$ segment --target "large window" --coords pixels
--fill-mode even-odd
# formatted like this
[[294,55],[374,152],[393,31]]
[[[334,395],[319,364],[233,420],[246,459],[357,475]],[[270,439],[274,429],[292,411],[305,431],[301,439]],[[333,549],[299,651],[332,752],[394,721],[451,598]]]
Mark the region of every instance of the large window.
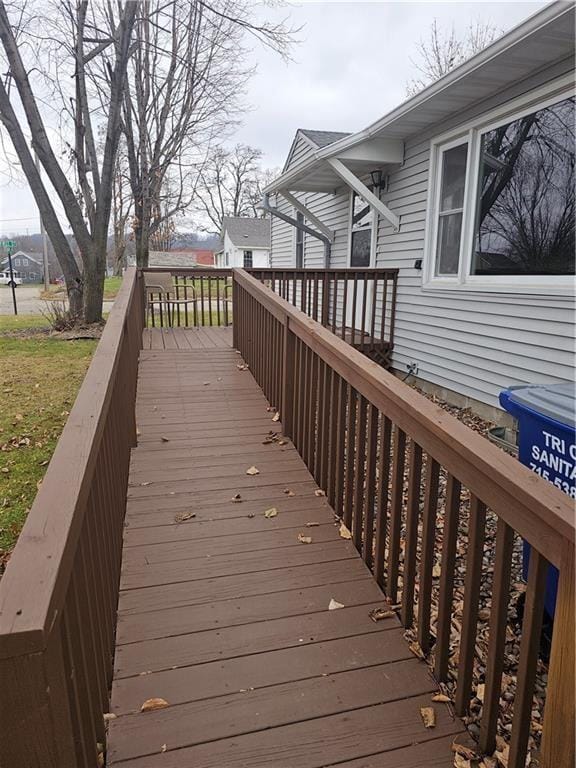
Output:
[[244,250],[243,255],[243,265],[244,269],[251,269],[253,266],[253,254],[252,250]]
[[436,177],[433,210],[429,279],[444,284],[497,285],[531,281],[537,285],[542,284],[542,278],[559,280],[575,273],[575,134],[574,130],[575,110],[574,97],[569,97],[485,127],[476,127],[449,143],[438,144],[435,148]]
[[373,216],[371,208],[360,196],[354,192],[352,193],[351,214],[351,241],[350,266],[358,268],[367,268],[371,266],[372,226]]
[[[304,260],[304,231],[296,226],[295,231],[295,267],[298,269],[302,269]],[[304,224],[304,215],[300,212],[296,212],[296,219],[299,224]]]

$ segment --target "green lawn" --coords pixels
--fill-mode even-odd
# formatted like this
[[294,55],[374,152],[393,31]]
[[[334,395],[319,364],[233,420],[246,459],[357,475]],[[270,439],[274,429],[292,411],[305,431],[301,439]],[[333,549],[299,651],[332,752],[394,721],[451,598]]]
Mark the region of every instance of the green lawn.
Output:
[[[111,300],[115,299],[120,287],[122,281],[122,277],[116,277],[106,277],[104,284],[104,300]],[[64,286],[60,285],[51,285],[48,292],[43,291],[40,293],[40,297],[46,299],[62,299],[66,298],[66,291]]]
[[0,333],[8,331],[17,331],[42,328],[49,328],[49,323],[47,319],[41,315],[25,315],[0,315]]
[[7,552],[13,547],[24,522],[84,376],[97,342],[91,340],[65,341],[53,339],[38,333],[23,337],[2,335],[2,331],[10,331],[48,325],[43,318],[35,316],[4,317],[0,318],[0,383],[2,394],[2,407],[0,411],[0,569]]

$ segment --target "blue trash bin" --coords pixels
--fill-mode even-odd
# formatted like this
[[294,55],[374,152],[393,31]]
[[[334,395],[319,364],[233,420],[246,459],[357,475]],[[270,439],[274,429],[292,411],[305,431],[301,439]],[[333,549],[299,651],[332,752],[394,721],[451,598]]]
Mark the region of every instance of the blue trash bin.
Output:
[[[576,419],[575,386],[569,383],[546,385],[524,385],[512,387],[500,393],[499,399],[501,406],[518,420],[518,458],[523,464],[556,486],[572,498],[576,500]],[[558,570],[550,565],[547,576],[545,607],[546,613],[553,619],[555,609],[558,580]],[[530,548],[528,543],[524,541],[523,576],[527,579]]]

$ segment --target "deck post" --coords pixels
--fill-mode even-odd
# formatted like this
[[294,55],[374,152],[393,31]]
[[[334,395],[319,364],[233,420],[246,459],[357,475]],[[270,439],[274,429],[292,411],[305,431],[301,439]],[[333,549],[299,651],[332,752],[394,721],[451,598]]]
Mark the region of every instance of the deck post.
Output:
[[281,418],[284,435],[291,438],[293,434],[294,389],[295,347],[295,338],[289,327],[288,318],[286,318],[283,331],[283,354],[282,371],[281,394]]
[[575,631],[575,563],[573,543],[566,541],[562,555],[552,641],[552,649],[548,680],[548,689],[544,717],[542,749],[542,765],[546,768],[573,768],[575,761],[575,741],[574,724],[576,715],[574,686],[575,660],[574,635]]
[[232,274],[232,322],[233,344],[234,349],[239,349],[238,328],[239,324],[238,309],[238,289],[235,277],[235,273],[233,269]]

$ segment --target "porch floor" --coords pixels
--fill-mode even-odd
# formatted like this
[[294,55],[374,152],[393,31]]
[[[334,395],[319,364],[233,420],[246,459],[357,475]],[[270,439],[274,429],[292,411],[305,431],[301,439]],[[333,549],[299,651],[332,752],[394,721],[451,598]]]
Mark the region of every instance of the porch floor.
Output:
[[[214,328],[182,333],[146,330],[140,363],[137,404],[138,444],[132,454],[120,591],[112,711],[117,717],[109,723],[108,765],[131,768],[313,768],[336,765],[351,768],[411,768],[453,765],[452,740],[465,729],[444,704],[431,704],[431,693],[437,688],[425,665],[411,654],[397,618],[371,621],[370,610],[382,606],[383,595],[351,543],[340,537],[330,508],[292,444],[262,444],[269,431],[281,432],[250,372],[239,370],[240,357],[231,347],[230,330]],[[419,708],[433,705],[437,713],[436,728],[425,729]],[[141,714],[142,703],[159,696],[170,706]],[[263,511],[275,507],[279,514],[267,519]],[[312,537],[311,544],[300,543],[298,534]],[[328,611],[332,599],[345,607]],[[245,473],[253,465],[260,474]]]

